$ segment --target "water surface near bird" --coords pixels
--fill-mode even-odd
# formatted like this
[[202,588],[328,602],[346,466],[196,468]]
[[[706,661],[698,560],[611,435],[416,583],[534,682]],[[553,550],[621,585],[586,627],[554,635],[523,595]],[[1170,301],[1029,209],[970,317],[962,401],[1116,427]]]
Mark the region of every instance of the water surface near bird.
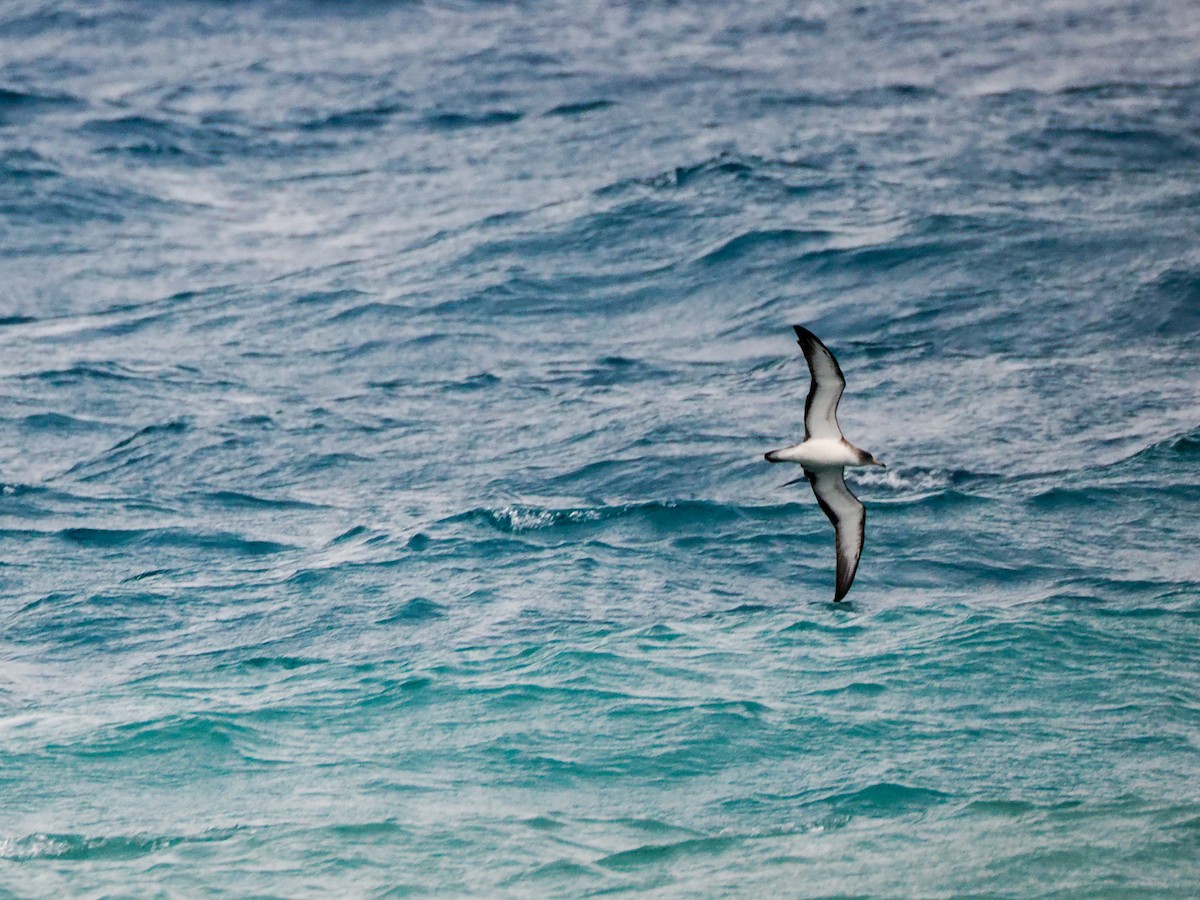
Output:
[[[1200,215],[1200,22],[1190,4],[761,4],[437,3],[20,3],[0,14],[0,894],[121,894],[574,896],[626,890],[676,895],[1194,895],[1200,834],[1200,524]],[[848,477],[867,507],[866,549],[848,604],[833,605],[833,532],[808,491],[761,457],[800,438],[808,376],[789,326],[805,323],[836,353],[849,385],[838,416],[848,438],[890,465]]]

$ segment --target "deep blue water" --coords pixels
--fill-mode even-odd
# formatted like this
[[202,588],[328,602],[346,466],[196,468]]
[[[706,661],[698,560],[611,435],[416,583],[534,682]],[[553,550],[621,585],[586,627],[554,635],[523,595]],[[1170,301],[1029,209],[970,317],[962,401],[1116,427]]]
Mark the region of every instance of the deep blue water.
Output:
[[[0,17],[0,896],[573,896],[625,890],[671,896],[1195,896],[1200,880],[1200,17],[1190,2],[933,3],[191,2],[9,0]],[[847,436],[891,466],[849,479],[868,507],[867,546],[849,604],[833,605],[833,532],[806,488],[760,455],[800,437],[808,376],[788,326],[804,322],[837,353],[849,384],[840,414]]]

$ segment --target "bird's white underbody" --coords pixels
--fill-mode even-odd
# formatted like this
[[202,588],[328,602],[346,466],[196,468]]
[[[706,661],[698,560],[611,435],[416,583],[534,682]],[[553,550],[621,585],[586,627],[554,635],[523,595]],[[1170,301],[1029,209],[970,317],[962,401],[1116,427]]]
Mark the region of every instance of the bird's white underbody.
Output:
[[882,465],[881,463],[861,461],[861,452],[844,440],[826,439],[812,439],[782,450],[774,451],[770,454],[770,462],[790,462],[799,464],[807,469],[841,468],[847,466]]

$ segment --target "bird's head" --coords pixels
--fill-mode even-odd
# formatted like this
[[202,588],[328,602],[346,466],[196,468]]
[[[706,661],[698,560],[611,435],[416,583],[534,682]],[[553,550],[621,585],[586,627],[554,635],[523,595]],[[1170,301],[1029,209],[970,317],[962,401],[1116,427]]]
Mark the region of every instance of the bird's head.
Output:
[[852,451],[856,453],[857,465],[863,466],[872,465],[886,468],[885,464],[876,459],[872,453],[857,447],[851,447]]

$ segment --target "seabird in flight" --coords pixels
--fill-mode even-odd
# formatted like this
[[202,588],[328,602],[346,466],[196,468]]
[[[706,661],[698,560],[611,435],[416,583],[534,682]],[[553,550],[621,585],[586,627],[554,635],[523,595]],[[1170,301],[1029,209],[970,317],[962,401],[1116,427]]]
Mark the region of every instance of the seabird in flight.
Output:
[[825,345],[811,332],[799,325],[793,325],[810,372],[810,387],[805,404],[805,434],[803,442],[787,448],[765,453],[768,462],[793,462],[801,465],[818,503],[835,528],[837,556],[835,602],[841,601],[852,585],[863,546],[865,529],[865,508],[844,483],[845,466],[884,466],[872,454],[849,443],[843,436],[836,417],[836,409],[845,386],[845,380],[837,361]]

